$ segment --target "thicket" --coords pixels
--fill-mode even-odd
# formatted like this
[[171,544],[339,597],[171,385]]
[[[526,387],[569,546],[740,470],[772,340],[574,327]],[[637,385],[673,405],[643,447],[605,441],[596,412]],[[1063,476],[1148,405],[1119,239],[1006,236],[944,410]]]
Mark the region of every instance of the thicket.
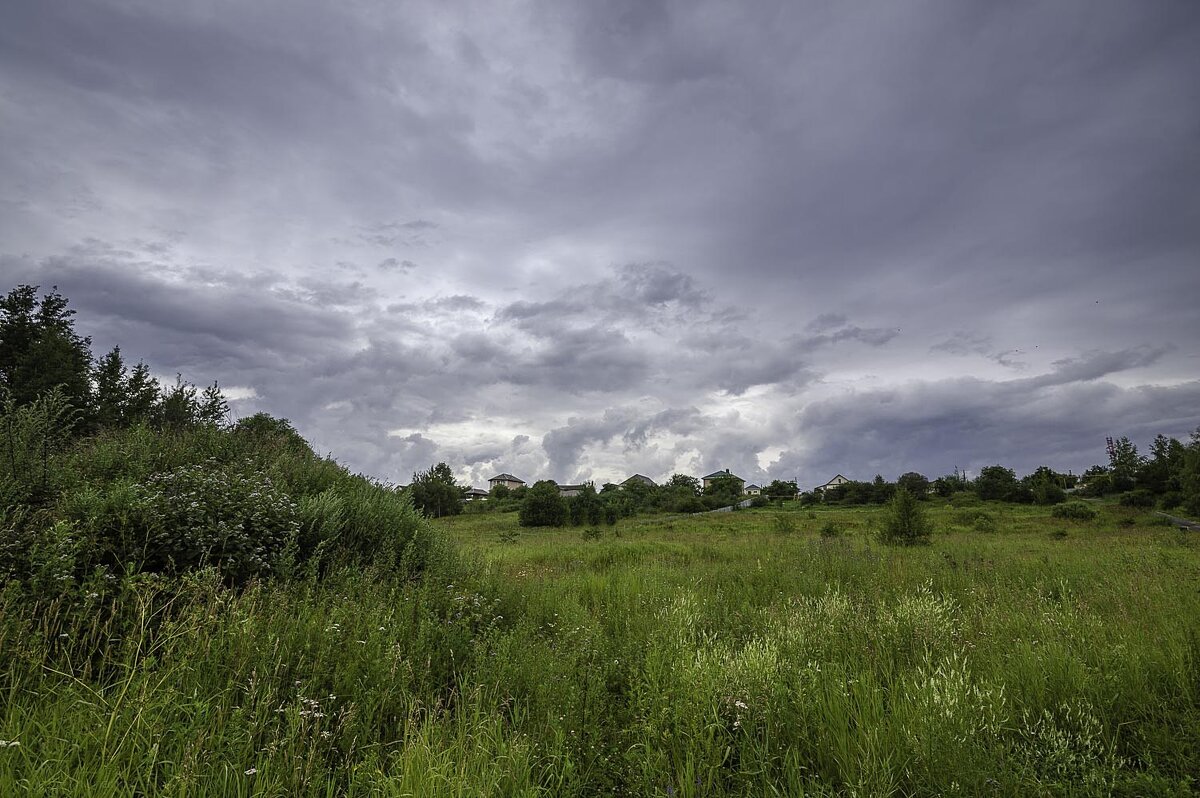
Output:
[[341,565],[372,565],[397,574],[417,574],[437,557],[447,555],[404,495],[349,472],[332,461],[317,456],[286,420],[260,414],[228,424],[228,406],[215,382],[203,392],[181,378],[165,388],[152,379],[144,362],[128,371],[117,347],[93,364],[89,339],[74,332],[73,312],[56,290],[38,298],[36,287],[20,286],[0,301],[0,578],[37,597],[48,597],[142,573],[170,576],[210,568],[227,584],[241,585],[253,579],[305,572],[319,576]]

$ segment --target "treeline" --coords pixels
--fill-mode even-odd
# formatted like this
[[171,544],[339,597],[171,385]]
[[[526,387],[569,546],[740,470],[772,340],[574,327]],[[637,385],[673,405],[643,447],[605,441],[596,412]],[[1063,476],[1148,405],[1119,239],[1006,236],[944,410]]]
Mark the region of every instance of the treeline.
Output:
[[959,493],[971,493],[980,499],[1055,506],[1071,496],[1094,498],[1114,495],[1122,505],[1143,508],[1159,507],[1164,510],[1182,509],[1193,517],[1200,516],[1200,429],[1196,429],[1187,443],[1159,434],[1152,443],[1149,456],[1139,454],[1137,447],[1126,437],[1119,438],[1109,447],[1109,464],[1091,466],[1082,475],[1062,474],[1044,465],[1019,479],[1014,470],[1001,465],[985,466],[973,481],[960,472],[930,480],[918,473],[909,472],[890,483],[878,474],[872,482],[852,481],[820,491],[801,494],[803,504],[867,505],[887,503],[901,486],[919,498],[950,497]]
[[72,433],[78,437],[103,429],[144,424],[159,428],[222,423],[228,420],[229,407],[216,382],[201,390],[178,375],[175,384],[161,385],[142,360],[129,367],[118,345],[98,359],[93,358],[90,337],[79,336],[74,326],[74,312],[56,288],[38,298],[38,286],[20,285],[0,300],[0,394],[11,407],[26,406],[52,390],[58,390],[72,410]]
[[[457,485],[449,467],[443,462],[426,471],[414,474],[408,490],[416,507],[432,517],[462,513],[518,512],[521,526],[550,526],[615,524],[618,519],[648,513],[686,513],[703,512],[735,504],[748,498],[742,493],[741,482],[735,478],[715,479],[706,487],[695,477],[677,473],[661,486],[634,480],[623,485],[605,484],[598,491],[592,483],[584,484],[577,495],[564,497],[557,483],[547,480],[513,489],[498,485],[490,491],[486,501],[465,501],[466,487]],[[764,489],[764,495],[751,498],[752,504],[764,506],[773,498],[792,499],[797,493],[795,483],[775,481]]]
[[339,565],[374,566],[410,574],[422,570],[442,549],[404,494],[351,473],[330,459],[319,457],[288,422],[262,413],[230,423],[227,404],[215,382],[203,392],[181,378],[166,388],[153,379],[143,361],[128,369],[117,347],[94,362],[89,339],[76,333],[72,311],[57,290],[38,298],[36,286],[19,286],[0,301],[0,580],[42,596],[67,592],[96,593],[132,574],[178,575],[201,568],[214,569],[227,584],[304,573],[317,578]]

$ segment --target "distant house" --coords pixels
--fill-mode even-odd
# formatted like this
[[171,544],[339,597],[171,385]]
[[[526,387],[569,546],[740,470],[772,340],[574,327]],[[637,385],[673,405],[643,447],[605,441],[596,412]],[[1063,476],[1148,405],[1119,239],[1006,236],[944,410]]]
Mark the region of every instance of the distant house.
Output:
[[826,489],[845,484],[849,482],[849,480],[839,473],[827,482],[813,488],[813,492],[822,492]]
[[707,489],[710,485],[723,480],[734,480],[737,484],[738,492],[741,492],[741,488],[745,481],[731,473],[728,468],[722,471],[718,471],[706,476],[702,477],[702,484],[704,489]]
[[507,473],[502,473],[493,477],[488,480],[490,487],[494,489],[500,485],[512,490],[525,485],[526,483],[517,477]]
[[479,501],[486,500],[490,496],[488,492],[481,489],[472,487],[464,492],[464,499],[467,501]]
[[579,484],[577,485],[558,485],[559,495],[563,498],[569,498],[577,496],[581,493],[586,486],[586,484]]
[[750,496],[757,496],[761,495],[762,491],[761,487],[755,484],[750,484],[745,487],[744,491],[745,495]]
[[636,483],[638,483],[651,488],[657,487],[656,483],[650,478],[641,474],[635,474],[620,484],[620,487],[624,488]]

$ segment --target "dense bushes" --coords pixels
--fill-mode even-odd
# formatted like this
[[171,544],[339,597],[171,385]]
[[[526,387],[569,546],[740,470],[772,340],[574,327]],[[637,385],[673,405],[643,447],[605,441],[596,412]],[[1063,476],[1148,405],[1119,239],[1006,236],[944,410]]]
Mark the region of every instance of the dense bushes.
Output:
[[565,503],[561,497],[557,484],[547,479],[535,483],[528,491],[520,507],[518,519],[521,526],[537,527],[542,526],[564,526],[568,517],[568,511]]
[[[60,585],[87,580],[97,567],[111,573],[144,571],[171,575],[210,566],[229,584],[284,573],[302,565],[319,575],[335,565],[373,565],[403,573],[419,573],[432,559],[447,553],[405,496],[347,471],[330,460],[317,457],[289,427],[262,423],[222,430],[212,426],[157,430],[143,426],[108,430],[63,449],[52,425],[24,423],[47,410],[36,403],[10,411],[11,427],[40,430],[41,440],[31,440],[32,433],[12,437],[18,447],[39,453],[39,468],[0,474],[0,486],[7,508],[0,517],[0,572],[42,592],[50,587],[43,561],[50,550],[61,564],[54,577]],[[8,462],[20,455],[10,450]]]
[[1070,502],[1055,506],[1051,511],[1051,515],[1056,518],[1069,520],[1088,521],[1094,520],[1096,516],[1096,511],[1088,505],[1081,502]]

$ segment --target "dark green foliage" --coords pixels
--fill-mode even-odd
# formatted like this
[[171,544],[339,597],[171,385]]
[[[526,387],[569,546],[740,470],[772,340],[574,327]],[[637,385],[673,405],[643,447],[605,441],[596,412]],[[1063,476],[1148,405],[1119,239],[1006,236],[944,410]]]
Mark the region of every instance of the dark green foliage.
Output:
[[767,506],[771,503],[768,497],[761,495],[751,497],[750,502],[750,506],[754,508],[759,508]]
[[743,482],[731,476],[713,478],[703,490],[703,494],[707,497],[713,497],[722,506],[730,504],[740,500],[742,496]]
[[460,514],[463,509],[463,489],[456,484],[452,471],[446,463],[438,463],[426,471],[413,474],[412,482],[408,489],[414,506],[428,517],[440,517]]
[[981,499],[988,500],[1010,500],[1017,492],[1020,487],[1013,470],[1004,467],[999,464],[982,468],[974,484],[976,492]]
[[568,511],[571,524],[575,526],[586,524],[594,526],[603,522],[605,504],[591,483],[586,483],[579,494],[567,500]]
[[918,545],[930,543],[932,538],[932,526],[918,500],[907,489],[897,489],[888,505],[883,528],[880,533],[880,540],[885,543],[896,545]]
[[693,496],[698,496],[702,491],[700,480],[692,476],[676,473],[665,483],[663,487],[672,490],[689,493]]
[[[171,574],[205,566],[215,567],[225,580],[241,584],[251,577],[271,574],[283,549],[300,531],[296,508],[290,497],[271,482],[270,478],[249,463],[224,468],[213,460],[154,476],[136,487],[127,503],[107,504],[99,518],[81,518],[83,529],[98,523],[118,527],[123,539],[107,541],[115,561],[108,563],[115,567],[133,564],[139,569]],[[117,519],[110,515],[114,510],[122,515]]]
[[1136,508],[1147,509],[1153,507],[1155,503],[1155,497],[1149,490],[1140,488],[1123,494],[1119,497],[1118,502],[1121,506]]
[[1034,503],[1041,505],[1053,505],[1061,503],[1066,500],[1066,494],[1064,490],[1056,484],[1046,482],[1039,484],[1032,488],[1032,492]]
[[924,498],[930,491],[930,482],[926,477],[919,473],[915,472],[907,472],[899,477],[896,483],[897,487],[903,487],[915,496],[919,498]]
[[843,534],[843,529],[841,525],[831,520],[827,520],[821,527],[819,531],[820,538],[830,539],[839,537]]
[[38,286],[20,285],[0,300],[0,382],[18,406],[32,402],[44,393],[58,386],[71,406],[86,414],[91,406],[90,368],[91,362],[90,340],[75,333],[73,318],[75,311],[67,308],[67,300],[54,289],[37,299]]
[[793,499],[798,495],[798,489],[795,481],[774,480],[763,489],[763,494],[769,498],[778,500]]
[[876,494],[873,483],[851,480],[845,483],[831,487],[822,492],[822,499],[825,503],[846,506],[853,506],[873,503]]
[[1139,455],[1136,446],[1126,437],[1122,436],[1114,442],[1109,455],[1110,459],[1109,470],[1112,488],[1116,492],[1122,492],[1130,490],[1134,487],[1137,474],[1145,459]]
[[69,442],[78,414],[60,388],[56,388],[20,407],[12,396],[4,396],[0,402],[0,509],[15,505],[40,505],[48,502],[57,490],[63,475],[53,467],[52,461]]
[[560,496],[557,484],[550,480],[537,481],[530,489],[521,504],[518,518],[521,526],[537,527],[548,526],[564,526],[567,520],[567,510],[565,502]]
[[1053,517],[1067,520],[1088,521],[1094,520],[1096,516],[1096,511],[1088,505],[1082,502],[1069,502],[1052,507],[1051,513]]
[[[897,485],[887,482],[881,475],[877,474],[871,484],[871,494],[870,501],[876,504],[885,504],[893,497]],[[919,498],[918,493],[913,496]]]

